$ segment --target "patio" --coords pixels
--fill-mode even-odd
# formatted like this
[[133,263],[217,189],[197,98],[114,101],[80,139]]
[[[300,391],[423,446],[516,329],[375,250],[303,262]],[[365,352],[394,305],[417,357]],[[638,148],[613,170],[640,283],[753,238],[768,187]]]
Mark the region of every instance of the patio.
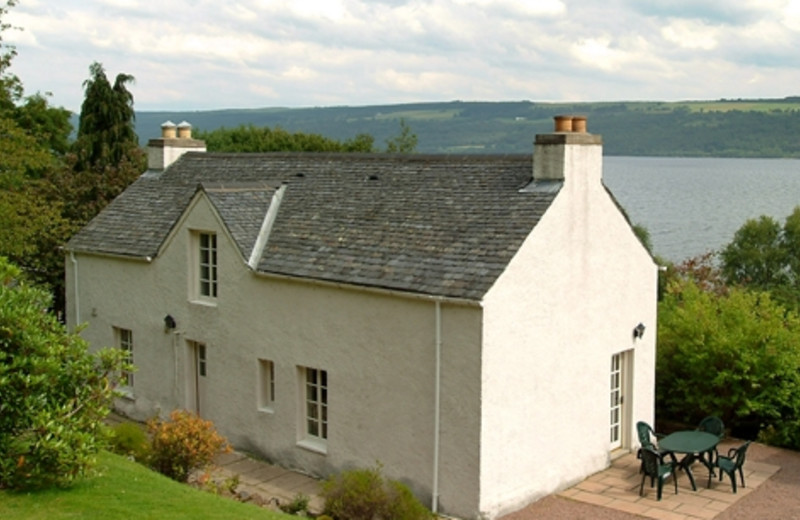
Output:
[[[675,520],[712,519],[744,497],[756,490],[760,485],[780,470],[780,466],[749,460],[744,463],[745,487],[739,486],[737,494],[733,494],[730,482],[727,476],[720,482],[718,477],[712,478],[711,487],[707,488],[708,473],[702,464],[696,463],[693,468],[697,483],[697,491],[693,491],[685,473],[678,470],[678,494],[675,494],[671,478],[665,482],[661,501],[656,500],[656,487],[649,487],[649,479],[645,481],[644,496],[638,496],[642,476],[639,472],[640,463],[634,452],[615,459],[609,468],[590,477],[571,488],[559,493],[560,497],[656,519]],[[719,447],[720,453],[726,453],[729,448],[739,444],[725,441]]]

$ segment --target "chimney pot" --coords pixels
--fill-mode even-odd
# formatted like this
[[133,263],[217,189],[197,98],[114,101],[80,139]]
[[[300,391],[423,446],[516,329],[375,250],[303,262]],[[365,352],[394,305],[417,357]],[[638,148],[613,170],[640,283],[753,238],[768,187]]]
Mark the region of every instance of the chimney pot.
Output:
[[174,139],[176,136],[176,126],[173,122],[168,120],[161,125],[162,134],[162,138],[169,139]]
[[191,139],[192,135],[191,134],[192,125],[186,121],[184,121],[177,125],[178,134],[178,138],[185,139]]
[[147,149],[148,157],[148,170],[158,172],[166,169],[186,152],[206,152],[205,141],[191,138],[191,124],[185,121],[177,125],[170,121],[161,124],[162,132],[161,138],[149,140]]
[[555,124],[555,132],[573,132],[573,116],[564,115],[554,116]]
[[578,133],[587,133],[587,118],[584,116],[574,116],[572,122],[572,131]]

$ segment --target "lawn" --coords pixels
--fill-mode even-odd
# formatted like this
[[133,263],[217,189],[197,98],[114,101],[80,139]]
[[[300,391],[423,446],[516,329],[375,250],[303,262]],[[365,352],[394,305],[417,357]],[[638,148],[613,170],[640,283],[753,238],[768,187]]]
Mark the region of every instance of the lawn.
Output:
[[55,489],[26,493],[0,491],[0,519],[37,520],[85,519],[92,520],[162,520],[166,518],[173,520],[192,519],[283,520],[298,518],[217,496],[173,481],[140,465],[114,454],[104,452],[100,454],[97,475],[87,479],[68,489]]

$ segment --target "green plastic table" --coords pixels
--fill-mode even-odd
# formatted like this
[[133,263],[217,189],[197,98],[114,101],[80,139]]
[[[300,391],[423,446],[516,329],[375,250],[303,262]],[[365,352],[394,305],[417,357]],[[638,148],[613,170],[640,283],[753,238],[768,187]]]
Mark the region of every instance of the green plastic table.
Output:
[[693,430],[675,432],[663,438],[658,441],[658,446],[661,450],[686,455],[679,463],[680,467],[684,470],[689,478],[693,490],[696,490],[695,480],[691,470],[691,466],[694,461],[698,460],[704,464],[709,471],[713,472],[713,467],[710,460],[707,460],[705,454],[711,452],[717,445],[721,439],[715,435],[706,432]]

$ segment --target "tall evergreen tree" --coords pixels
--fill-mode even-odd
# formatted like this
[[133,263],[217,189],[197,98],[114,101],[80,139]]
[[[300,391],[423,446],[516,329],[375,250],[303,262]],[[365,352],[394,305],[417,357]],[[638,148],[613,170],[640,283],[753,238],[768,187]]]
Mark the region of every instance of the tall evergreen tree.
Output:
[[135,114],[133,106],[133,96],[126,86],[134,81],[134,76],[122,73],[118,74],[113,85],[109,82],[102,64],[95,62],[90,67],[90,78],[84,82],[85,98],[82,104],[75,150],[77,156],[76,171],[96,170],[101,171],[108,166],[116,167],[125,160],[131,160],[133,150],[138,150],[138,140],[134,126]]
[[85,96],[79,120],[77,139],[74,144],[70,167],[52,180],[64,200],[64,216],[78,225],[84,224],[92,218],[141,174],[146,165],[145,153],[139,148],[134,126],[133,96],[126,86],[134,80],[133,76],[121,73],[117,76],[113,85],[109,82],[102,64],[95,62],[90,67],[90,78],[84,82]]

